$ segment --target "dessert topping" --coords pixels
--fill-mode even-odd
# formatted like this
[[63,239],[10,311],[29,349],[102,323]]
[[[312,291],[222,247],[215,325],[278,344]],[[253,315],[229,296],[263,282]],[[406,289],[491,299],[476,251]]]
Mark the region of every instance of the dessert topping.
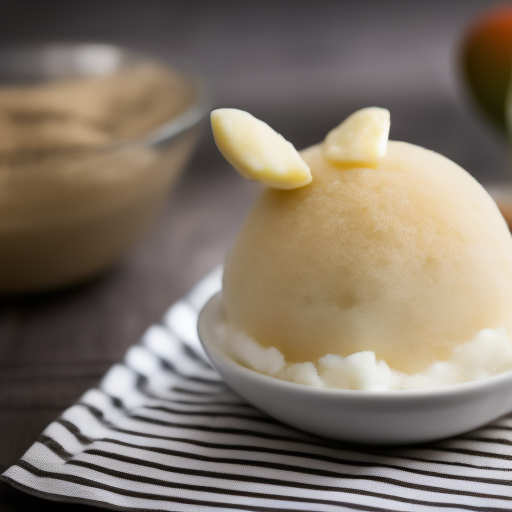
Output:
[[313,180],[309,168],[291,143],[286,140],[268,125],[245,111],[225,108],[214,110],[211,114],[211,120],[214,138],[219,150],[226,159],[244,178],[261,183],[270,187],[281,189],[294,189],[308,184]]
[[390,125],[390,112],[386,109],[375,107],[369,107],[357,111],[351,115],[337,127],[330,131],[324,140],[324,155],[326,159],[335,164],[358,163],[373,165],[386,154]]

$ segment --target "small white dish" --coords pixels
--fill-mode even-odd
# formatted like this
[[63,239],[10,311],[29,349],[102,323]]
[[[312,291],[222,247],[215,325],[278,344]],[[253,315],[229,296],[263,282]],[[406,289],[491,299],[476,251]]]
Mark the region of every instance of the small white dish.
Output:
[[223,342],[217,338],[215,327],[224,317],[221,291],[210,299],[199,314],[198,331],[201,342],[213,365],[231,388],[250,403],[274,418],[296,428],[321,436],[342,441],[377,444],[407,444],[431,441],[453,436],[475,429],[499,417],[512,410],[512,371],[507,372],[481,380],[433,390],[404,390],[376,392],[319,388],[284,381],[255,372],[237,363],[222,350]]

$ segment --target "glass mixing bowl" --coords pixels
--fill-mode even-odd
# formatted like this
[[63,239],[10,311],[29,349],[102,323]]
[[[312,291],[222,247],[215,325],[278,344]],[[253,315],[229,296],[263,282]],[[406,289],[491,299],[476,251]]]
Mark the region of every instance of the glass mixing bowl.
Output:
[[[181,65],[168,65],[150,57],[109,45],[89,44],[71,44],[0,50],[0,293],[12,293],[44,291],[83,281],[113,264],[134,242],[155,218],[196,144],[200,122],[208,113],[210,106],[209,91],[203,78],[195,71]],[[139,87],[140,91],[136,106],[129,103],[130,90]],[[158,72],[172,73],[161,81]],[[109,89],[105,97],[97,89],[102,87]],[[106,108],[110,118],[103,118]],[[35,100],[29,91],[36,91]]]

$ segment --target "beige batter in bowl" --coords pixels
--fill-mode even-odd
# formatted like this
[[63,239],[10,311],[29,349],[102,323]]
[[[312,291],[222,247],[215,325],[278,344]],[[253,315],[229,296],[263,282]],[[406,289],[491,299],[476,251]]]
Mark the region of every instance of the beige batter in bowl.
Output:
[[172,186],[194,148],[200,121],[208,111],[209,101],[204,81],[196,75],[114,47],[101,45],[67,45],[0,53],[0,77],[5,85],[0,88],[0,293],[43,291],[79,282],[93,276],[115,262],[153,220],[165,201]]

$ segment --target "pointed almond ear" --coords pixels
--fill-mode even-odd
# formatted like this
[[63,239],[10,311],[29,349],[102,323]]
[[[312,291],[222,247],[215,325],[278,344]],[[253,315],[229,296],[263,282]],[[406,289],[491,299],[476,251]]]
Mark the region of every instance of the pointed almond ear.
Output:
[[287,141],[269,126],[245,111],[234,109],[216,109],[211,114],[211,121],[214,138],[218,148],[227,161],[245,178],[277,189],[293,189],[309,184],[312,180],[310,170],[291,143]]
[[368,107],[355,112],[326,136],[324,143],[324,157],[333,163],[337,164],[355,162],[353,163],[374,164],[386,154],[390,125],[390,112],[386,109],[375,107]]

